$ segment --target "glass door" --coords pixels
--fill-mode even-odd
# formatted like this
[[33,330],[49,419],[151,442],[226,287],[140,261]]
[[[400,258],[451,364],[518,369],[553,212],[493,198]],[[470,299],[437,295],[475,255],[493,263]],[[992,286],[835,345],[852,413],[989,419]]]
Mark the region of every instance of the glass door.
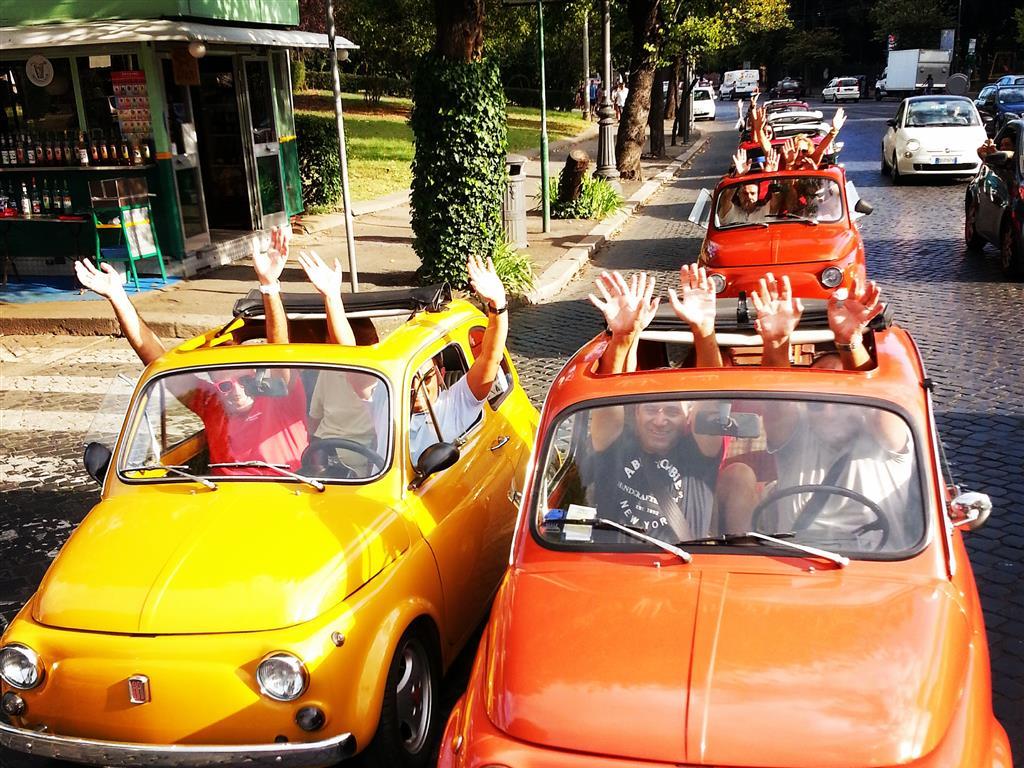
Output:
[[162,62],[162,71],[166,98],[172,169],[176,188],[179,213],[186,251],[199,250],[211,242],[206,211],[199,157],[197,134],[190,91],[188,87],[175,84],[170,59],[164,58]]
[[280,146],[275,115],[274,94],[271,72],[268,59],[264,57],[243,58],[245,89],[242,95],[247,107],[254,151],[255,171],[254,218],[264,229],[288,222],[285,211],[280,158]]

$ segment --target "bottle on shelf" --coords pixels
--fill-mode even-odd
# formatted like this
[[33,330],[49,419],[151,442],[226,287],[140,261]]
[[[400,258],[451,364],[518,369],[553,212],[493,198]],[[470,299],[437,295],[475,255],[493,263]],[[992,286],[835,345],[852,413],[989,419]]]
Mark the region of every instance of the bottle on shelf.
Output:
[[102,130],[97,131],[98,137],[94,138],[94,144],[97,145],[97,151],[98,159],[97,164],[103,166],[109,165],[110,161],[106,138]]
[[21,166],[25,165],[27,160],[25,149],[25,144],[21,136],[15,134],[15,143],[16,165]]
[[31,134],[26,134],[25,139],[25,146],[26,164],[30,166],[35,166],[37,162],[37,158],[34,143],[31,137]]
[[114,130],[112,128],[109,135],[108,150],[108,156],[109,162],[113,165],[120,165],[119,143],[116,139]]
[[64,165],[64,159],[63,144],[61,139],[58,134],[54,132],[52,141],[53,153],[53,164],[56,166],[60,166]]
[[132,153],[129,147],[128,139],[121,135],[120,142],[120,155],[121,163],[127,166],[133,164]]
[[73,210],[73,206],[67,179],[63,182],[61,198],[62,210],[64,214],[71,214]]
[[39,133],[34,136],[34,146],[35,150],[36,164],[40,166],[45,165],[45,152],[42,137]]
[[52,185],[51,200],[51,210],[54,215],[58,215],[62,213],[63,208],[62,203],[62,193],[60,188],[60,184],[55,178]]
[[149,138],[141,140],[141,155],[143,164],[149,164],[153,161],[154,155],[150,139]]
[[9,138],[7,134],[4,134],[2,138],[2,143],[0,143],[0,160],[4,166],[9,166],[13,163],[10,162],[9,145]]
[[43,164],[47,166],[52,166],[55,162],[55,156],[53,140],[51,134],[46,134],[45,138],[41,140],[42,147],[45,159]]
[[41,213],[50,213],[51,205],[51,196],[49,188],[49,182],[47,178],[43,177],[40,187],[41,207]]
[[28,217],[32,215],[31,199],[27,187],[26,182],[22,181],[21,185],[20,202],[22,215]]
[[31,182],[31,210],[33,215],[38,215],[42,212],[40,195],[38,187],[36,183],[35,177],[32,177]]
[[77,161],[78,165],[83,167],[89,165],[90,161],[89,147],[84,132],[79,131],[79,133],[75,149]]
[[97,166],[101,164],[99,148],[99,144],[95,139],[94,135],[91,134],[87,136],[89,155],[89,165]]
[[77,163],[77,156],[73,156],[73,150],[72,146],[73,142],[69,140],[68,132],[64,130],[62,138],[62,143],[63,165],[73,165]]
[[130,152],[131,150],[131,165],[135,166],[139,166],[143,164],[143,153],[140,144],[143,143],[139,140],[133,139],[131,143]]

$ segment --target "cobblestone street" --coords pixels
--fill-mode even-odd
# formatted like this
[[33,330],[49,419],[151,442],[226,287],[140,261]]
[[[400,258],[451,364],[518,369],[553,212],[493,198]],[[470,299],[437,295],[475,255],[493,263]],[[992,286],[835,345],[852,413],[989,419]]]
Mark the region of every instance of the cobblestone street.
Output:
[[[995,508],[987,526],[966,536],[984,607],[991,655],[994,707],[1011,740],[1017,764],[1024,766],[1024,357],[1012,344],[1024,337],[1024,284],[1005,282],[992,247],[981,257],[966,253],[962,237],[964,184],[943,181],[915,182],[899,188],[879,173],[879,147],[886,120],[896,111],[896,102],[850,104],[841,158],[862,197],[874,206],[874,214],[858,222],[868,247],[868,274],[880,283],[885,299],[894,305],[896,320],[914,333],[935,384],[936,415],[957,483],[990,495]],[[98,496],[80,463],[85,433],[106,431],[118,418],[116,408],[104,404],[110,390],[126,391],[114,378],[121,372],[133,381],[142,367],[123,340],[43,337],[1,338],[0,427],[4,435],[0,458],[0,484],[5,498],[0,513],[0,631],[4,628],[39,583],[52,558]],[[660,289],[675,285],[677,268],[696,259],[703,231],[685,220],[700,188],[714,187],[735,147],[732,106],[721,104],[719,121],[700,125],[712,137],[710,145],[632,221],[576,282],[547,304],[514,310],[510,345],[528,392],[539,406],[548,385],[568,355],[600,330],[597,313],[585,299],[598,269],[647,270],[657,274]],[[93,421],[99,410],[115,414],[112,419]]]

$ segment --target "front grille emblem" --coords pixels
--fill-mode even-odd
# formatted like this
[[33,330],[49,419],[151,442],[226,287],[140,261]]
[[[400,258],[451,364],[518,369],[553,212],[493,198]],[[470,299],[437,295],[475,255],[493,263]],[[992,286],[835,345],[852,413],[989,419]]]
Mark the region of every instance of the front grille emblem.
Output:
[[150,701],[150,695],[149,680],[147,676],[143,675],[136,675],[128,678],[129,701],[133,704],[143,704]]

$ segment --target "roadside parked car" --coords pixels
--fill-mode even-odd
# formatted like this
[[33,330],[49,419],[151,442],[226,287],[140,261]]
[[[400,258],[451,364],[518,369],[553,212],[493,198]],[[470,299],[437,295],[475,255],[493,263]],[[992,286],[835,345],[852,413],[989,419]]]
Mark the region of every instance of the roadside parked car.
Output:
[[826,102],[832,101],[838,104],[841,100],[848,101],[859,101],[860,97],[860,84],[856,77],[843,77],[841,78],[834,78],[823,88],[822,95],[822,100]]
[[993,84],[997,86],[1012,85],[1024,85],[1024,75],[1015,75],[1011,74],[1009,75],[1005,75],[1000,78]]
[[800,81],[792,78],[784,78],[776,83],[775,87],[771,89],[770,93],[771,99],[776,99],[790,97],[799,97],[803,96],[803,87]]
[[[794,368],[669,368],[691,357],[693,336],[663,310],[640,339],[638,372],[609,376],[595,372],[608,337],[590,341],[566,365],[547,394],[536,452],[508,569],[477,652],[467,691],[452,710],[441,745],[439,768],[498,766],[617,768],[621,766],[910,766],[917,768],[1011,768],[1007,736],[993,714],[989,660],[982,609],[963,538],[991,513],[987,496],[956,490],[941,457],[929,393],[931,386],[914,342],[905,330],[880,321],[864,340],[873,353],[871,371],[810,369],[807,361],[834,348],[823,320],[824,303],[805,302],[802,359]],[[760,494],[750,524],[715,529],[687,511],[680,541],[642,507],[662,476],[642,465],[647,477],[594,446],[599,425],[622,424],[620,443],[665,442],[677,431],[692,442],[720,441],[725,469],[743,463],[756,473]],[[886,434],[903,440],[899,474],[890,493],[881,496],[859,481],[784,487],[782,455],[767,449],[782,411],[800,419],[798,428],[834,445],[860,428],[856,444],[871,445],[878,435],[864,425],[885,424]],[[751,330],[754,307],[726,300],[718,308],[719,339],[729,333],[730,357],[759,359],[761,338]],[[616,524],[623,516],[617,498],[601,495],[610,482],[636,492],[636,523]],[[660,500],[685,484],[676,466],[666,459]],[[865,462],[893,462],[892,453],[876,452]],[[893,465],[865,470],[888,473]]]
[[[348,315],[362,323],[399,323],[389,335],[366,347],[320,343],[264,344],[265,328],[262,298],[255,292],[235,306],[236,319],[165,354],[142,373],[113,451],[94,443],[86,450],[86,466],[103,487],[101,499],[67,541],[35,593],[4,633],[0,645],[2,705],[9,722],[0,722],[0,746],[89,764],[322,766],[357,752],[381,766],[426,765],[439,736],[439,680],[484,617],[505,568],[525,467],[539,416],[523,391],[508,354],[481,417],[460,437],[459,446],[439,442],[425,449],[414,468],[409,445],[410,414],[419,391],[464,373],[488,322],[477,308],[435,289],[356,294],[346,298]],[[206,425],[217,401],[267,397],[260,414],[312,436],[296,466],[251,462],[211,464]],[[294,338],[325,339],[324,305],[319,295],[284,296]],[[226,439],[249,442],[233,427]]]
[[913,96],[902,101],[894,118],[887,120],[888,127],[882,139],[881,172],[892,177],[894,183],[899,184],[908,176],[945,174],[966,177],[977,172],[980,162],[976,151],[986,138],[986,134],[978,111],[971,100],[965,97],[942,95]]
[[[705,267],[719,297],[735,297],[755,290],[766,272],[789,276],[795,296],[826,299],[839,287],[851,288],[857,279],[864,280],[866,251],[855,220],[872,209],[860,199],[840,166],[832,166],[814,171],[785,171],[725,178],[718,184],[713,196],[706,190],[702,190],[689,220],[708,226],[698,261]],[[745,196],[756,200],[756,207],[749,215],[743,208]]]
[[[985,94],[984,99],[981,104],[977,107],[989,135],[995,135],[1007,122],[1018,119],[1024,114],[1024,84],[1014,86],[995,86]],[[979,94],[978,101],[982,101],[982,94]]]
[[986,242],[992,243],[999,250],[1001,266],[1009,278],[1020,280],[1024,279],[1024,119],[1006,123],[993,140],[997,148],[1007,143],[1014,148],[1010,151],[1001,151],[988,155],[983,162],[976,177],[968,185],[965,198],[965,240],[969,250],[980,252]]
[[715,97],[713,89],[709,87],[698,86],[693,89],[693,102],[694,120],[704,119],[715,120],[716,116],[716,110]]

